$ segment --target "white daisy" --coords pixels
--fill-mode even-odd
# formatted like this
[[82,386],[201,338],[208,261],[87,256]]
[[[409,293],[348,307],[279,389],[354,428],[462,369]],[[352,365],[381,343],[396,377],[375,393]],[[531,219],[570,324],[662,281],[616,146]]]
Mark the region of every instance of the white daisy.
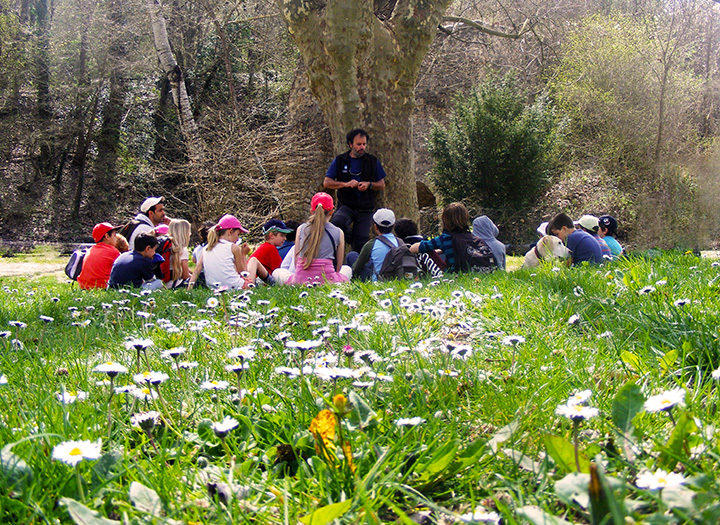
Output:
[[401,418],[395,421],[396,426],[416,426],[421,424],[427,421],[423,418],[419,417],[415,417],[411,418]]
[[639,474],[636,483],[637,487],[652,490],[678,486],[684,484],[686,480],[682,474],[671,472],[667,473],[664,469],[659,469],[655,472],[645,471]]
[[218,438],[223,439],[227,436],[230,431],[236,428],[239,424],[237,420],[229,416],[225,416],[222,422],[214,422],[210,425],[215,434]]
[[485,508],[478,506],[474,512],[470,512],[459,516],[459,520],[464,523],[479,524],[481,523],[497,525],[500,520],[500,516],[495,512],[488,512]]
[[597,416],[599,413],[598,409],[593,407],[589,407],[577,404],[568,404],[564,405],[559,405],[556,409],[555,414],[566,417],[574,421],[590,419]]
[[212,381],[208,380],[203,382],[200,386],[200,390],[224,390],[228,388],[229,384],[227,381],[218,381],[214,380]]
[[87,393],[83,391],[67,391],[56,394],[57,399],[64,404],[71,404],[77,401],[84,401],[87,397]]
[[127,368],[121,364],[116,362],[109,361],[98,365],[93,369],[93,372],[100,373],[104,373],[111,377],[115,377],[119,374],[128,372]]
[[647,412],[657,412],[663,410],[667,410],[677,405],[684,406],[686,391],[681,388],[677,388],[668,390],[658,395],[649,397],[646,401],[644,407]]
[[63,462],[71,466],[75,466],[83,460],[94,460],[100,458],[101,454],[102,440],[98,439],[95,443],[88,440],[78,441],[67,441],[59,444],[54,447],[52,453],[52,458]]

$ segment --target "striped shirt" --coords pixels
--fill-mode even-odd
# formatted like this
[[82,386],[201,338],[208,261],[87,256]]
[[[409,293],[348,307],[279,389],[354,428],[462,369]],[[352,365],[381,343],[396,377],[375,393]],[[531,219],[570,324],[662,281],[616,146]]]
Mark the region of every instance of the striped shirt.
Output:
[[421,241],[419,245],[419,253],[427,253],[434,250],[440,249],[445,256],[447,265],[446,271],[451,273],[456,271],[455,266],[455,260],[454,251],[452,245],[452,235],[445,231],[440,235],[428,240]]

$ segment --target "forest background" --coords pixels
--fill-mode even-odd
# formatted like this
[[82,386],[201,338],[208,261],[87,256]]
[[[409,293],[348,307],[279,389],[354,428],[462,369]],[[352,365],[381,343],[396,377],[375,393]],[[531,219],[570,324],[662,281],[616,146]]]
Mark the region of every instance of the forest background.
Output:
[[417,0],[311,0],[178,0],[161,3],[150,0],[0,0],[0,237],[4,240],[85,240],[94,222],[127,222],[145,196],[164,194],[170,216],[188,218],[194,225],[233,212],[256,233],[268,217],[305,220],[310,196],[319,189],[332,156],[346,149],[342,135],[353,126],[367,127],[371,135],[370,151],[380,157],[390,176],[384,201],[400,214],[419,218],[424,231],[431,233],[437,228],[437,210],[447,199],[438,192],[429,141],[436,127],[451,126],[453,115],[490,79],[513,73],[513,85],[528,107],[551,106],[563,125],[562,144],[540,193],[513,210],[473,198],[482,188],[468,188],[466,203],[474,214],[484,212],[496,220],[506,243],[532,240],[536,226],[559,211],[616,215],[621,225],[621,237],[633,246],[694,249],[711,247],[719,239],[720,209],[719,77],[720,5],[710,0],[659,1],[655,0]]

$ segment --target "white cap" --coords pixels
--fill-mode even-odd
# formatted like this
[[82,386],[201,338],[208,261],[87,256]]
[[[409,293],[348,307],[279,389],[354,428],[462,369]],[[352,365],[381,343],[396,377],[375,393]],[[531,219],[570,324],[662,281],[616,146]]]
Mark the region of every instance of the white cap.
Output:
[[154,206],[164,201],[164,197],[160,196],[161,197],[149,197],[141,204],[140,209],[142,213],[147,213],[148,210]]
[[597,217],[592,215],[583,215],[576,223],[583,227],[585,229],[593,232],[597,232],[599,227],[599,221]]
[[395,223],[395,215],[393,211],[389,209],[385,208],[380,208],[374,213],[373,217],[373,221],[379,226],[386,227],[392,227]]

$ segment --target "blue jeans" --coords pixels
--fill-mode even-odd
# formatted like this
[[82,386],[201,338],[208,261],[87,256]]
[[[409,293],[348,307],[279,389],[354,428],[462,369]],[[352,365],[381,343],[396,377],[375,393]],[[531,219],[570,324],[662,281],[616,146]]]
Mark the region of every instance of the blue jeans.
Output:
[[[332,217],[330,222],[344,231],[346,243],[352,244],[352,250],[359,253],[364,245],[369,239],[370,229],[372,222],[373,211],[357,211],[345,205],[340,205]],[[349,227],[352,223],[353,227]]]

